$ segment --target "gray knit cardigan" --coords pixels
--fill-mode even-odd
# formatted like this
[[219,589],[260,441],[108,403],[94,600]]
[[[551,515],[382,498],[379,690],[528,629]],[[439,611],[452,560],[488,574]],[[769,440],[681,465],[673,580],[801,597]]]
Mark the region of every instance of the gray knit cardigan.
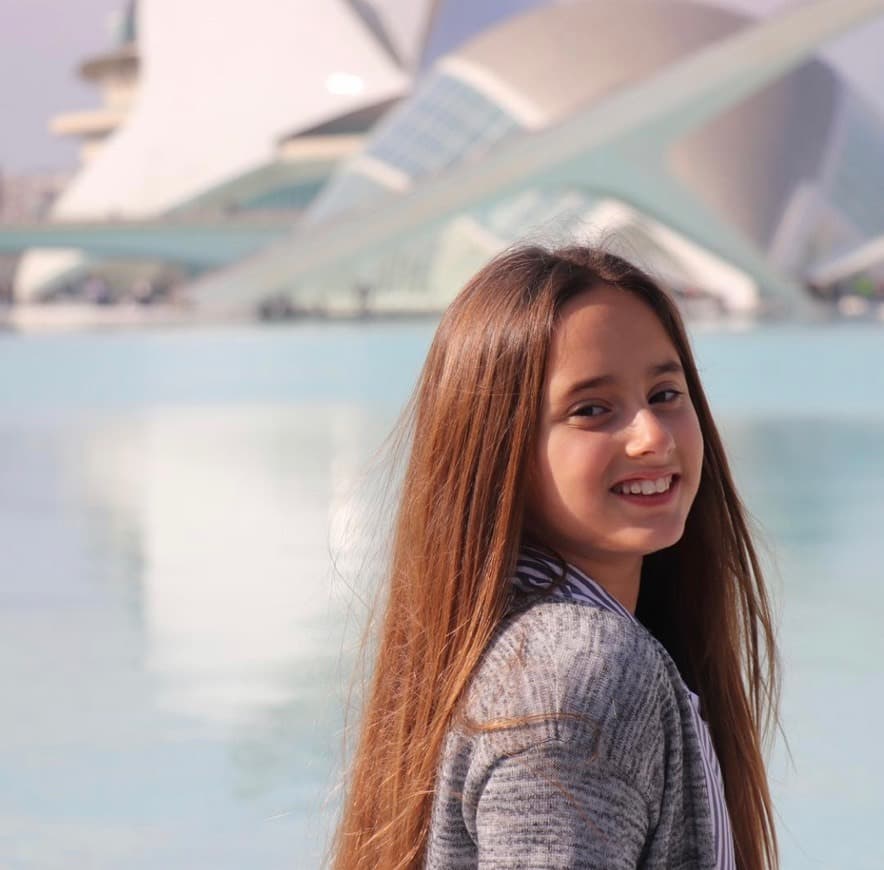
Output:
[[607,870],[715,868],[711,814],[700,748],[693,723],[688,692],[672,659],[647,630],[617,615],[583,603],[535,598],[503,620],[472,679],[462,712],[447,735],[440,760],[425,865],[427,869],[597,868]]

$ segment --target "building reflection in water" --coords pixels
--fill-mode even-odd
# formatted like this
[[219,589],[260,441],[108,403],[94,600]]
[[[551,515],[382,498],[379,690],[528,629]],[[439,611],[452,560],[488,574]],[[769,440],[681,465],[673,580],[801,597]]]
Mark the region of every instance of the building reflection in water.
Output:
[[89,511],[88,536],[103,562],[135,547],[138,559],[127,559],[125,598],[138,603],[139,649],[128,651],[140,658],[163,729],[173,732],[182,727],[224,747],[231,800],[256,802],[270,814],[297,818],[297,837],[318,849],[325,835],[316,810],[328,825],[336,800],[332,779],[342,741],[342,709],[372,579],[369,570],[381,509],[377,496],[378,464],[373,458],[393,420],[349,404],[150,409],[133,418],[109,420],[85,433],[73,473]]
[[[382,438],[382,428],[359,408],[314,406],[285,409],[260,407],[156,410],[145,415],[138,426],[98,429],[85,445],[82,470],[93,497],[107,506],[102,518],[137,517],[142,564],[140,578],[148,670],[157,676],[161,707],[211,725],[239,723],[255,710],[287,700],[291,690],[291,665],[300,662],[311,665],[329,654],[332,637],[337,636],[343,609],[349,605],[349,577],[334,577],[332,561],[345,571],[355,564],[351,554],[360,550],[374,518],[365,515],[370,481],[362,477],[370,452]],[[330,537],[332,521],[338,529],[337,542]]]

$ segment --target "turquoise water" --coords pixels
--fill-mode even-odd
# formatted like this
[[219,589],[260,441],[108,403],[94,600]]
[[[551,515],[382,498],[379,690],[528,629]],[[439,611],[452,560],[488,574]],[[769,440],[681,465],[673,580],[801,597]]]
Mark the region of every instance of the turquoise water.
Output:
[[[333,809],[343,701],[364,586],[357,554],[370,548],[376,508],[372,498],[372,458],[410,389],[434,327],[430,321],[392,324],[300,324],[282,327],[0,338],[0,698],[0,866],[7,868],[317,868]],[[698,357],[745,499],[762,528],[776,569],[785,679],[783,722],[792,761],[778,742],[770,764],[786,868],[880,868],[877,826],[883,810],[884,752],[880,739],[884,607],[878,546],[884,523],[884,335],[879,326],[848,324],[828,327],[767,326],[746,331],[704,330],[694,334]]]

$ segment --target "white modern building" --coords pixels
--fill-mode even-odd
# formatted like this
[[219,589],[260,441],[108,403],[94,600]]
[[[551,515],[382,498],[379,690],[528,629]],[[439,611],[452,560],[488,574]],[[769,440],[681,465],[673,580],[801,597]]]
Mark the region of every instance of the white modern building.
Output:
[[[673,116],[673,131],[626,144],[603,160],[587,186],[560,185],[528,190],[490,208],[472,210],[442,231],[442,244],[398,254],[398,266],[380,263],[372,284],[397,307],[411,294],[436,290],[444,297],[454,271],[465,276],[488,256],[520,237],[556,238],[593,230],[602,236],[615,230],[628,251],[677,284],[712,290],[737,307],[751,306],[758,282],[716,254],[715,244],[672,231],[677,217],[669,212],[667,198],[674,187],[718,224],[720,235],[735,234],[750,242],[779,273],[801,277],[808,264],[884,232],[884,120],[825,63],[812,59],[695,126]],[[495,145],[520,135],[557,126],[575,113],[655,76],[669,66],[748,27],[746,18],[715,5],[641,0],[597,0],[593,2],[547,4],[488,29],[436,63],[412,94],[380,124],[361,153],[343,165],[314,203],[304,220],[319,223],[399,197],[455,164],[494,160]],[[624,175],[641,180],[644,196],[631,196]],[[333,285],[317,289],[320,295],[333,293]]]
[[[553,239],[616,232],[621,246],[677,287],[709,292],[733,309],[753,308],[761,295],[794,292],[820,262],[884,234],[884,121],[814,51],[819,44],[884,10],[877,0],[817,0],[759,24],[721,6],[683,0],[497,0],[466,9],[465,4],[395,0],[327,0],[320,16],[314,3],[232,2],[141,0],[137,12],[139,72],[137,97],[123,122],[60,200],[53,217],[60,220],[140,219],[137,247],[145,260],[185,270],[197,298],[251,301],[282,294],[297,307],[338,310],[439,308],[480,262],[518,237]],[[38,297],[59,283],[104,267],[95,257],[102,234],[126,251],[125,228],[108,224],[79,252],[29,254],[17,280],[21,297]],[[216,221],[220,253],[190,262],[169,244],[170,221],[187,221],[197,215]],[[224,253],[222,226],[253,212],[278,216],[274,231]]]
[[[55,221],[139,219],[263,209],[299,211],[320,188],[336,161],[359,147],[362,135],[391,104],[408,92],[414,53],[421,42],[421,9],[429,3],[371,4],[329,0],[320,9],[312,0],[252,0],[244,2],[141,0],[133,11],[129,39],[105,56],[88,61],[82,72],[109,85],[115,82],[117,98],[122,68],[132,71],[124,109],[112,92],[110,103],[100,111],[62,116],[54,121],[56,131],[81,135],[93,155],[54,207]],[[34,253],[24,259],[16,282],[20,298],[32,298],[103,267],[77,250]],[[379,23],[391,5],[413,10],[382,38]]]

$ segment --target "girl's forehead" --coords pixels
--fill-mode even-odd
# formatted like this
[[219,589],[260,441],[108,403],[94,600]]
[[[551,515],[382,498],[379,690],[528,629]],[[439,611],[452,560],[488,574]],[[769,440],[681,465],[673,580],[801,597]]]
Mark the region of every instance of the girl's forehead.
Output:
[[677,356],[677,350],[662,323],[649,304],[632,292],[604,286],[575,296],[563,306],[551,345],[550,362],[554,365],[573,360],[584,362],[593,357],[603,358],[610,356],[626,361],[649,350],[658,355],[665,350]]

